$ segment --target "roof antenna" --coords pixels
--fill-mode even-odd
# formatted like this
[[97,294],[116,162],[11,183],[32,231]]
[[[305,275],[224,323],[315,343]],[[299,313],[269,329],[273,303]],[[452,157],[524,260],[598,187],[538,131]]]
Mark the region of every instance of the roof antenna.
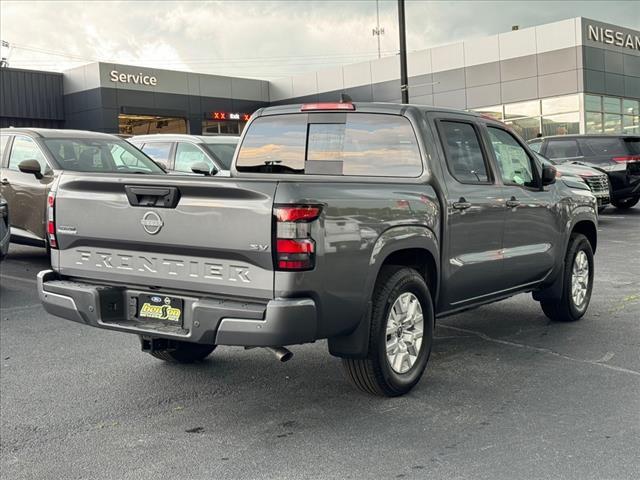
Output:
[[353,101],[351,97],[348,94],[342,93],[340,95],[340,103],[352,103]]

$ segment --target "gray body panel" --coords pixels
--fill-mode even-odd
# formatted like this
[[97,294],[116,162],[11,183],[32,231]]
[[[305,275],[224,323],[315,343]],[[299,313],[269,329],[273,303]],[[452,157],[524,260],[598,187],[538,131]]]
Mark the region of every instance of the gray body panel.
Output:
[[[278,339],[289,344],[321,339],[368,338],[368,314],[371,297],[381,266],[405,252],[428,263],[424,268],[439,317],[526,291],[548,290],[563,272],[564,256],[571,232],[578,221],[588,222],[594,230],[597,222],[595,197],[588,191],[575,192],[562,182],[530,189],[501,183],[493,156],[486,154],[493,181],[480,185],[460,184],[448,171],[436,124],[438,119],[463,119],[476,125],[484,148],[488,153],[487,124],[502,125],[469,113],[398,105],[356,104],[359,112],[393,114],[407,116],[416,133],[424,172],[417,178],[360,177],[238,172],[233,164],[230,178],[167,177],[63,174],[58,184],[56,204],[59,250],[53,252],[52,265],[59,276],[75,278],[90,285],[120,286],[128,291],[152,291],[216,303],[220,298],[268,306],[252,318],[211,310],[220,323],[208,321],[219,343],[239,345],[271,345]],[[309,225],[316,247],[315,268],[305,272],[274,271],[272,247],[274,235],[273,206],[286,204],[321,204],[321,216]],[[158,188],[175,187],[181,192],[176,208],[149,208],[130,205],[125,194],[125,185]],[[162,229],[152,236],[145,232],[140,220],[150,210],[162,218]],[[282,106],[256,112],[244,135],[256,117],[299,112],[299,106]],[[362,354],[360,349],[334,341],[330,345],[331,352]],[[132,329],[97,322],[89,324],[124,331]],[[462,199],[472,205],[463,211],[453,206]],[[516,197],[521,203],[512,209],[505,202]],[[299,328],[291,323],[296,316],[302,320]]]

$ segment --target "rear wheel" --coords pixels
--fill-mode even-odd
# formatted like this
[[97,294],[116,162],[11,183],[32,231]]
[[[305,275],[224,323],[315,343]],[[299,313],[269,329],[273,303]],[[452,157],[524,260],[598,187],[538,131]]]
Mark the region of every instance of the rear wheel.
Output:
[[612,200],[612,203],[617,209],[624,210],[634,207],[640,200],[640,197],[630,197],[632,198],[628,198],[620,200]]
[[606,207],[607,206],[599,206],[598,209],[598,214],[602,214],[605,211]]
[[571,236],[565,260],[562,297],[558,299],[540,301],[541,307],[546,316],[552,320],[566,322],[579,320],[584,314],[589,304],[593,286],[594,270],[593,253],[591,245],[585,236],[581,234],[575,234]]
[[434,315],[432,300],[427,286],[422,276],[413,269],[401,267],[384,267],[377,282],[373,296],[369,345],[367,358],[358,359],[342,359],[348,377],[355,386],[366,393],[389,397],[402,395],[410,391],[419,381],[426,367],[432,346]]
[[156,350],[152,350],[148,352],[151,356],[170,363],[176,363],[187,364],[199,362],[203,360],[214,351],[217,345],[208,345],[177,341],[171,341],[167,346],[167,348]]

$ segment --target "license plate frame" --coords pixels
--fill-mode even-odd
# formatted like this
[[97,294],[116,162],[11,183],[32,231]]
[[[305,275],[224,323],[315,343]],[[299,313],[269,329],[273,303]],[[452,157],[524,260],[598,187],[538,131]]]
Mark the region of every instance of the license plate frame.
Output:
[[157,321],[175,325],[182,325],[184,314],[184,300],[179,298],[166,295],[148,294],[138,294],[138,306],[136,316],[140,321],[147,321],[152,322]]

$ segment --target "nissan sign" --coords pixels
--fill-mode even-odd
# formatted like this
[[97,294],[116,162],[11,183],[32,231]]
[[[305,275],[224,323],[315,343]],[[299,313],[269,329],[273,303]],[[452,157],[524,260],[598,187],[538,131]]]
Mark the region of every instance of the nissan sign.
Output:
[[605,43],[606,44],[618,46],[640,51],[640,36],[627,33],[609,28],[599,27],[601,26],[587,25],[588,33],[588,38],[593,41]]
[[110,73],[110,77],[111,81],[117,83],[119,82],[129,84],[127,83],[142,85],[157,86],[157,77],[149,75],[145,75],[141,73],[136,74],[122,73],[117,70],[112,70]]

